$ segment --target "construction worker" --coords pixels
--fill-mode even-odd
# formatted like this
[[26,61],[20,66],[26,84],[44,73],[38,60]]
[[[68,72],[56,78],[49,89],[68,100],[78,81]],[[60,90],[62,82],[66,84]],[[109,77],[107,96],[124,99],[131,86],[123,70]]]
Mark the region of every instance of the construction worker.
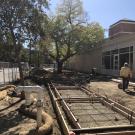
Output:
[[132,73],[129,67],[127,62],[125,62],[123,67],[121,67],[120,73],[120,77],[122,77],[122,86],[123,90],[128,89],[129,81],[132,76]]

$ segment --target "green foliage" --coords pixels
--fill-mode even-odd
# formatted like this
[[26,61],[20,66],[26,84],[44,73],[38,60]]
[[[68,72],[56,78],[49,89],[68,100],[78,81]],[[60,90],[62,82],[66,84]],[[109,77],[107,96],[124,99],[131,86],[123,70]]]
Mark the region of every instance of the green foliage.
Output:
[[69,22],[71,25],[71,23],[75,23],[82,22],[84,18],[84,12],[82,2],[81,0],[62,0],[60,4],[58,5],[57,10],[57,14],[64,17],[66,22]]
[[84,33],[85,37],[88,41],[90,44],[95,44],[101,41],[102,39],[103,41],[104,36],[104,32],[102,27],[97,23],[95,23],[95,22],[90,24],[86,27],[86,31]]
[[65,62],[66,60],[75,54],[76,54],[76,49],[75,51],[76,45],[78,45],[77,41],[78,36],[78,32],[80,29],[80,24],[82,24],[85,20],[83,17],[83,13],[84,15],[82,4],[80,0],[73,0],[75,1],[67,0],[63,0],[61,4],[58,6],[57,10],[57,14],[55,18],[50,22],[52,22],[50,28],[50,37],[54,43],[51,45],[54,45],[53,49],[55,49],[56,50],[51,52],[54,54],[50,55],[57,61]]
[[[7,60],[18,61],[20,60],[27,61],[29,60],[30,65],[33,60],[38,61],[38,64],[44,61],[44,55],[49,56],[61,66],[66,61],[71,57],[78,53],[84,53],[89,52],[89,50],[100,42],[104,37],[103,29],[99,24],[94,22],[89,24],[86,20],[85,11],[84,13],[82,2],[81,0],[62,0],[60,4],[58,5],[57,10],[57,14],[53,18],[49,18],[46,14],[46,10],[49,4],[47,0],[1,0],[0,9],[0,58],[7,57]],[[28,45],[29,50],[26,51],[22,45]]]
[[[82,2],[79,0],[64,0],[58,5],[57,9],[57,13],[55,17],[54,15],[54,18],[50,18],[50,22],[48,25],[48,34],[46,39],[44,42],[46,49],[48,53],[54,60],[58,65],[58,69],[59,71],[59,66],[60,66],[72,56],[78,53],[88,52],[93,46],[97,44],[103,39],[104,35],[102,27],[97,23],[92,23],[88,24],[85,17],[85,11],[84,13]],[[61,70],[62,68],[60,67],[60,68]]]
[[104,32],[103,28],[98,24],[100,23],[94,22],[91,23],[86,26],[83,26],[81,31],[80,33],[80,37],[81,41],[78,47],[78,49],[77,47],[79,53],[89,53],[90,50],[94,47],[98,45],[100,45],[100,44],[104,38]]
[[[41,35],[44,36],[41,28],[42,27],[41,22],[44,19],[42,19],[42,15],[45,16],[45,14],[44,12],[47,7],[48,3],[46,0],[5,0],[1,0],[0,9],[0,30],[2,42],[3,47],[4,46],[9,45],[9,46],[13,45],[13,50],[9,51],[15,52],[11,54],[10,55],[12,60],[18,63],[20,75],[21,80],[23,81],[23,74],[21,64],[21,60],[23,60],[25,59],[23,53],[22,54],[23,45],[27,43],[30,43],[30,47],[32,42],[34,43],[37,40],[41,38]],[[37,17],[39,18],[34,19],[32,18]],[[41,20],[41,21],[37,22],[38,19]],[[6,50],[3,51],[8,54]],[[10,59],[7,60],[10,61]],[[10,57],[6,57],[9,58],[10,58]]]
[[22,48],[20,54],[21,56],[20,57],[22,62],[28,62],[28,49],[27,48],[23,48],[23,50]]
[[39,0],[41,1],[35,0],[11,0],[5,1],[7,0],[1,0],[0,9],[0,24],[1,40],[1,44],[6,45],[13,46],[12,52],[15,52],[10,56],[16,61],[21,55],[20,54],[24,44],[31,44],[37,41],[42,36],[44,36],[43,27],[41,24],[44,22],[45,24],[46,12],[45,14],[45,9],[48,8],[48,2],[45,0]]

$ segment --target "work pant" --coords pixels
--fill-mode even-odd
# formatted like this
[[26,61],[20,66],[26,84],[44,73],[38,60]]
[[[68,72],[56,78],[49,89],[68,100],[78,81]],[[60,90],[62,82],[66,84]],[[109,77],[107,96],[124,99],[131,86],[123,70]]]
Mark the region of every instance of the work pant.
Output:
[[129,78],[122,77],[124,78],[122,78],[123,84],[123,90],[127,89],[129,84]]

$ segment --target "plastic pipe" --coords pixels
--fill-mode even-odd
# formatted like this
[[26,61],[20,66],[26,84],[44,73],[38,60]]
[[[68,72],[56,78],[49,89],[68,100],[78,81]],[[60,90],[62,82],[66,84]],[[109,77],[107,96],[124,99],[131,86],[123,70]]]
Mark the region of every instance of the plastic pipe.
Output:
[[40,127],[42,124],[42,114],[43,100],[43,88],[39,86],[18,86],[16,89],[17,92],[20,92],[24,91],[25,93],[25,100],[26,100],[25,104],[27,105],[31,105],[31,101],[32,103],[30,96],[31,93],[37,93],[38,94],[37,97],[37,104],[36,102],[37,110],[37,127]]

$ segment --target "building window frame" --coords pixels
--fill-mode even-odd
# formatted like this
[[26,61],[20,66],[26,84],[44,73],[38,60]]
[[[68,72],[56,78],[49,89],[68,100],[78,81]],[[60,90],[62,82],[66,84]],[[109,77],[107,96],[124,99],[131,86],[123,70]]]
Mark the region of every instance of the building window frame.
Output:
[[[102,55],[102,66],[105,70],[106,69],[118,70],[123,66],[124,62],[128,62],[131,69],[133,68],[133,46],[128,46],[130,47],[126,47],[115,49],[111,49],[113,50],[103,52]],[[116,67],[114,58],[117,56],[118,58],[118,63],[117,61],[118,65]],[[110,62],[107,63],[108,59],[107,61],[107,57],[110,57]],[[123,56],[123,57],[120,56],[124,55]]]

